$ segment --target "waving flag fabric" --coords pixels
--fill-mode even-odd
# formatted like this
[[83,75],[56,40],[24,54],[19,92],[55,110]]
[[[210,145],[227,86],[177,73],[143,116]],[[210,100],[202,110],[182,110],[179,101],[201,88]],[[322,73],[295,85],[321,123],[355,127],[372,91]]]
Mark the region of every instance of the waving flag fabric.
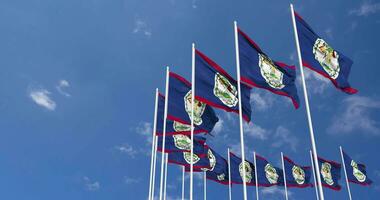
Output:
[[208,155],[210,162],[210,168],[211,169],[207,170],[206,175],[207,179],[209,179],[217,182],[223,184],[228,185],[228,164],[226,160],[219,154],[212,149],[210,147],[208,151]]
[[[235,184],[243,184],[243,166],[242,159],[238,157],[234,154],[231,151],[230,153],[230,160],[231,182]],[[255,169],[254,165],[250,162],[246,160],[244,163],[246,171],[246,175],[244,179],[247,185],[255,186]]]
[[[190,168],[191,160],[191,153],[189,152],[173,152],[168,154],[168,162],[171,163],[180,165]],[[196,169],[200,170],[201,169],[206,169],[210,168],[210,162],[207,156],[207,148],[205,146],[204,151],[202,154],[193,154],[193,161],[192,159],[193,164],[193,168]]]
[[313,186],[310,181],[312,179],[310,179],[312,172],[312,168],[309,166],[302,166],[298,165],[292,161],[292,160],[285,156],[284,157],[284,164],[286,176],[287,187],[296,187],[300,188],[311,187]]
[[282,169],[275,167],[269,163],[266,159],[256,154],[256,165],[258,181],[258,185],[261,186],[265,187],[269,187],[277,185],[283,185],[283,173]]
[[[179,134],[175,134],[177,135],[167,136],[165,138],[165,151],[166,153],[179,152],[190,152],[191,150],[191,140],[189,136],[187,135]],[[193,146],[195,155],[196,154],[203,154],[205,150],[205,146],[204,144],[206,140],[206,138],[198,136],[195,136]],[[159,135],[158,139],[157,148],[158,151],[162,152],[162,141],[163,137]]]
[[[176,134],[181,134],[190,135],[190,124],[185,124],[180,122],[167,119],[166,128],[166,136],[168,136]],[[160,94],[159,95],[158,107],[157,116],[157,120],[156,135],[161,136],[163,135],[163,131],[164,113],[164,109],[165,99],[164,95]],[[198,126],[194,126],[194,134],[202,133],[206,133],[212,130],[207,130],[203,129]]]
[[331,161],[318,157],[319,164],[321,176],[322,186],[335,190],[340,190],[341,188],[338,181],[340,180],[341,176],[341,164],[337,163],[338,162]]
[[[211,106],[225,110],[225,111],[239,113],[237,81],[231,77],[228,73],[217,64],[201,52],[197,50],[195,52],[195,81],[196,99]],[[247,121],[250,121],[251,117],[250,94],[250,88],[242,83],[241,86],[241,90],[243,118]]]
[[349,182],[357,184],[364,185],[368,186],[368,185],[372,184],[372,182],[367,176],[366,169],[365,165],[358,163],[353,160],[352,160],[350,156],[344,152],[343,153],[344,158],[345,164],[344,162],[346,170],[348,179]]
[[297,89],[295,83],[296,77],[295,66],[290,66],[280,62],[273,61],[261,50],[259,46],[242,31],[238,28],[238,34],[239,52],[241,75],[241,80],[251,86],[262,88],[270,91],[276,94],[285,96],[290,97],[296,109],[299,107],[299,98],[297,93]]
[[353,62],[347,57],[340,52],[336,50],[316,33],[312,29],[301,16],[296,13],[295,12],[295,16],[300,47],[301,48],[302,62],[303,66],[304,66],[331,80],[335,87],[349,94],[357,93],[357,90],[351,87],[348,81],[348,79]]
[[[185,79],[179,75],[174,73],[170,72],[169,79],[169,94],[168,115],[168,119],[179,122],[183,124],[190,124],[191,122],[191,93],[191,84]],[[199,129],[204,130],[211,132],[215,125],[219,120],[214,111],[211,107],[195,99],[194,102],[194,125],[199,127]]]

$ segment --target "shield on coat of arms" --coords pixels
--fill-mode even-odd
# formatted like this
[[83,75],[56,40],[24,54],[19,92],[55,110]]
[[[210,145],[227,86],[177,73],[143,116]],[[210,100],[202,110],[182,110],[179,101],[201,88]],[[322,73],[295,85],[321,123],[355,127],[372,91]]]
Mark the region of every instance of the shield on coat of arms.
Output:
[[[194,118],[193,120],[195,125],[201,125],[203,121],[202,120],[202,116],[205,110],[206,106],[206,104],[195,99],[194,100],[194,110],[193,115],[194,113]],[[192,111],[191,107],[192,101],[192,94],[191,89],[184,97],[184,99],[185,109],[188,114],[188,115],[191,120]]]
[[180,134],[177,134],[172,136],[173,137],[175,146],[179,149],[184,150],[191,150],[191,140],[188,136]]
[[[251,183],[253,177],[252,176],[252,169],[249,163],[250,162],[245,161],[239,164],[239,170],[240,176],[243,178],[241,179],[247,183]],[[243,170],[245,169],[245,178],[244,175]]]
[[336,51],[328,44],[322,39],[318,38],[315,42],[313,48],[313,53],[315,58],[321,65],[325,71],[331,78],[335,80],[339,75],[340,70],[339,59],[339,55],[337,51]]
[[353,160],[351,161],[351,165],[353,169],[353,174],[358,181],[361,182],[365,182],[366,180],[366,175],[362,172],[360,170],[357,163]]
[[262,76],[269,85],[271,87],[275,89],[281,89],[285,87],[285,86],[283,83],[283,72],[280,71],[270,58],[263,54],[258,53],[259,59],[259,63],[260,71]]
[[332,168],[330,163],[326,162],[325,162],[323,163],[322,164],[321,169],[321,173],[324,180],[328,185],[333,185],[334,183],[331,172],[331,168]]
[[303,169],[301,167],[294,165],[292,168],[292,173],[293,177],[297,184],[301,185],[305,183],[305,173]]
[[[185,161],[189,164],[191,164],[191,153],[189,152],[183,152],[183,154]],[[200,159],[198,155],[194,154],[193,153],[193,157],[192,161],[193,165],[200,161]]]
[[181,123],[177,121],[173,121],[173,129],[177,132],[189,131],[191,130],[191,126],[186,124]]
[[271,164],[267,163],[269,164],[266,164],[265,169],[265,173],[266,177],[269,182],[269,183],[273,184],[277,184],[278,182],[279,174],[278,176],[277,171]]
[[215,81],[214,88],[213,92],[215,96],[219,98],[222,102],[224,104],[229,107],[234,107],[237,105],[238,101],[238,96],[237,98],[238,93],[236,87],[230,83],[230,81],[225,77],[219,73],[217,72],[215,75]]

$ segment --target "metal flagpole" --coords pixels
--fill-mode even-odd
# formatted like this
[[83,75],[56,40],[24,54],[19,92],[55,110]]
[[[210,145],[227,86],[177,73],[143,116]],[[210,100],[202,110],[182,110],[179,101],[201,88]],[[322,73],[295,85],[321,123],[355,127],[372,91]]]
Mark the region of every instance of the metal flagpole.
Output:
[[204,200],[208,199],[207,198],[207,189],[206,180],[207,182],[206,177],[206,171],[204,171],[204,178],[203,176],[204,180]]
[[167,183],[167,175],[168,161],[168,154],[166,154],[165,159],[165,172],[164,187],[164,200],[166,200],[166,196],[168,195],[166,195]]
[[165,98],[164,113],[163,132],[162,146],[161,161],[161,165],[160,190],[159,200],[162,200],[163,186],[164,173],[165,159],[165,149],[166,127],[167,113],[168,105],[169,97],[168,99],[169,81],[169,67],[167,67],[166,71],[166,75],[165,94]]
[[255,179],[256,195],[256,200],[259,200],[259,195],[258,186],[259,188],[258,181],[258,176],[257,169],[256,165],[257,167],[256,160],[256,152],[253,153],[254,157],[254,165]]
[[185,166],[182,166],[182,200],[184,200],[184,193],[185,191],[184,186],[185,182],[184,184],[185,180]]
[[284,159],[283,152],[281,152],[281,156],[282,164],[283,172],[284,184],[285,194],[286,200],[288,200],[288,196],[287,185],[286,174],[285,170]]
[[154,174],[153,173],[154,158],[155,150],[155,146],[156,124],[157,116],[158,98],[158,88],[156,88],[155,99],[154,117],[153,127],[152,140],[151,160],[150,172],[149,195],[148,199],[151,199],[152,193],[152,182]]
[[244,200],[247,200],[247,196],[246,177],[246,167],[244,163],[245,161],[245,154],[244,143],[243,124],[242,110],[241,99],[241,85],[240,80],[241,82],[240,73],[240,65],[238,37],[237,23],[238,22],[234,21],[235,45],[236,59],[237,77],[238,93],[239,113],[239,119],[241,147],[241,152],[243,167],[243,192]]
[[157,150],[158,136],[155,136],[154,144],[155,142],[154,150],[155,148],[154,154],[153,169],[152,185],[152,187],[151,200],[155,199],[154,198],[155,188],[155,184],[156,170],[156,166],[157,154]]
[[311,149],[309,152],[310,152],[310,156],[312,167],[313,176],[315,189],[317,200],[319,200],[318,188],[317,183],[315,171],[313,157]]
[[193,149],[194,129],[194,110],[195,92],[195,45],[196,44],[192,43],[192,73],[191,78],[192,82],[191,95],[192,95],[191,100],[191,147],[190,145],[191,149],[190,168],[190,200],[193,200],[193,152],[194,154]]
[[[290,4],[292,15],[292,17],[294,32],[296,43],[298,57],[299,61],[299,65],[301,73],[301,76],[305,101],[306,108],[310,135],[312,146],[313,157],[316,164],[315,167],[317,174],[320,174],[320,168],[319,170],[317,151],[316,144],[314,135],[312,122],[310,110],[309,105],[308,95],[306,86],[303,68],[302,61],[301,53],[299,43],[298,34],[296,26],[295,18],[294,9],[292,4]],[[321,200],[324,200],[324,196],[320,176],[317,176],[318,186],[320,196]]]
[[345,163],[345,160],[344,159],[342,147],[340,145],[340,151],[342,162],[345,175],[346,183],[349,196],[349,199],[352,200],[351,192],[349,183],[348,179],[347,174]]
[[232,200],[232,194],[231,181],[232,183],[231,178],[231,169],[230,165],[231,167],[230,162],[230,150],[228,147],[228,172],[229,188],[229,200]]

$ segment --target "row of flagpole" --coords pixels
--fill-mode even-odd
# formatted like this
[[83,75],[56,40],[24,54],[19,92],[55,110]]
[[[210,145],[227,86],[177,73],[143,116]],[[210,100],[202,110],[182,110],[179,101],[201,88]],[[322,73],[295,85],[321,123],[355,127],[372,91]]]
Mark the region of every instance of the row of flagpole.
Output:
[[[296,46],[304,96],[307,118],[311,143],[311,149],[310,153],[315,184],[317,199],[324,200],[324,196],[323,192],[319,166],[318,164],[318,157],[316,143],[314,133],[312,120],[309,103],[307,88],[303,69],[301,52],[295,19],[295,15],[292,3],[290,6]],[[165,156],[165,144],[167,112],[169,97],[168,93],[169,87],[169,66],[166,70],[165,99],[162,145],[161,164],[159,200],[165,199],[166,195],[166,189],[167,159]],[[238,35],[237,21],[234,22],[235,48],[238,94],[239,118],[240,143],[242,164],[245,162],[244,133],[243,127],[242,106],[241,102],[240,67]],[[190,177],[189,192],[190,200],[193,200],[193,153],[194,125],[194,112],[195,86],[195,45],[193,42],[192,47],[192,55],[191,94],[192,98],[191,99],[191,138]],[[155,136],[157,115],[158,93],[158,89],[156,89],[155,113],[153,126],[152,149],[149,188],[149,198],[154,199],[155,175],[156,170],[157,146],[157,136]],[[247,200],[247,187],[245,179],[246,175],[245,164],[243,164],[242,174],[243,178],[243,199]],[[350,200],[352,199],[345,167],[344,165],[344,172],[346,175],[346,182]],[[258,189],[257,172],[255,169],[256,189],[256,199],[259,200]],[[184,199],[184,184],[185,170],[183,167],[182,199]],[[229,199],[231,200],[232,198],[230,172],[229,175]],[[206,173],[204,173],[204,197],[206,200]],[[286,199],[288,199],[286,181],[286,177],[284,177],[285,185],[285,191]],[[228,162],[230,162],[230,153],[228,148]],[[283,154],[281,152],[282,163],[284,168]],[[256,156],[254,151],[254,161],[256,166]],[[343,159],[342,149],[340,149],[342,158]]]

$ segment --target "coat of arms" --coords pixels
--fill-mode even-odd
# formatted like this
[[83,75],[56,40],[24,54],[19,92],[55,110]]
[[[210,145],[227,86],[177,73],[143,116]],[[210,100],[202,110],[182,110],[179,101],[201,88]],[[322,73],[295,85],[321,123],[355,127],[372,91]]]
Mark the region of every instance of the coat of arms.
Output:
[[305,180],[305,173],[303,169],[301,167],[294,165],[292,168],[292,174],[296,183],[300,185],[304,184]]
[[277,173],[276,169],[270,164],[268,163],[265,167],[265,173],[266,177],[269,182],[269,183],[273,184],[277,184],[279,176]]
[[175,146],[179,149],[184,150],[191,150],[191,140],[188,136],[180,134],[177,134],[172,136],[173,137]]
[[[240,176],[243,178],[241,179],[247,183],[250,183],[251,182],[253,177],[252,176],[252,169],[249,163],[250,162],[245,161],[239,164],[239,170]],[[244,168],[245,170],[245,177],[242,175],[244,175],[243,172]]]
[[[206,106],[206,104],[194,99],[194,119],[194,124],[199,126],[200,125],[202,124],[202,116],[205,110]],[[192,99],[192,94],[191,89],[184,97],[185,109],[188,114],[188,115],[191,120],[192,111],[191,107]]]
[[215,76],[215,82],[214,89],[213,91],[215,96],[219,98],[222,102],[224,104],[229,107],[233,107],[237,105],[238,101],[237,93],[238,94],[236,87],[230,83],[230,82],[227,78],[223,76],[219,73],[216,73]]
[[173,121],[173,129],[177,132],[189,131],[191,130],[191,126],[186,124],[181,123],[177,121]]
[[337,51],[336,51],[322,39],[318,38],[315,42],[314,46],[313,47],[313,53],[315,57],[316,60],[320,63],[323,68],[332,79],[336,79],[339,75],[340,70],[339,61],[339,55]]
[[353,169],[353,174],[358,181],[361,182],[365,182],[366,180],[366,175],[362,172],[360,171],[357,163],[353,160],[351,161],[351,165]]
[[193,163],[193,165],[200,161],[200,159],[198,155],[194,154],[193,153],[193,158],[191,163],[191,153],[189,152],[183,152],[183,154],[185,161],[189,164]]
[[260,71],[262,76],[269,85],[273,88],[277,89],[281,89],[286,86],[283,83],[283,72],[280,71],[270,58],[269,59],[266,55],[258,53],[259,59],[259,63]]
[[321,173],[324,180],[324,182],[325,182],[329,185],[333,185],[334,183],[331,172],[331,168],[332,168],[330,163],[326,162],[325,162],[323,163],[322,164],[321,169]]

